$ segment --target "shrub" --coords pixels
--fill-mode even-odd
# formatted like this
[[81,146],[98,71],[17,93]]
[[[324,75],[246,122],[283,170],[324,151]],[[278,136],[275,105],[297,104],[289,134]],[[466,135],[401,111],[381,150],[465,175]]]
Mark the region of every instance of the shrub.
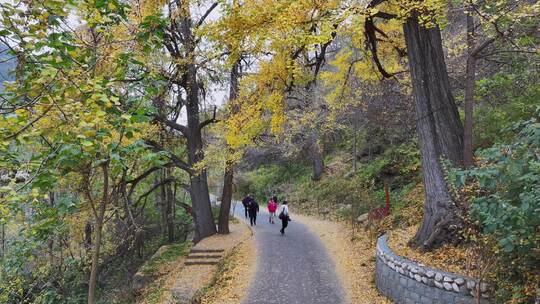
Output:
[[525,71],[521,71],[518,73],[499,73],[489,78],[478,81],[478,95],[481,99],[490,100],[490,104],[485,106],[479,106],[475,107],[475,145],[486,148],[497,142],[504,142],[510,140],[513,135],[510,126],[517,121],[529,119],[534,115],[536,107],[540,98],[540,85],[533,83],[537,77]]
[[451,174],[453,180],[461,188],[473,185],[477,188],[471,200],[469,219],[481,228],[481,233],[487,238],[495,241],[493,251],[496,265],[491,271],[495,279],[497,303],[509,301],[516,303],[532,303],[534,297],[539,294],[540,278],[540,213],[540,109],[538,107],[535,118],[515,124],[511,129],[516,135],[514,140],[508,144],[497,144],[492,147],[476,152],[480,160],[478,166],[467,170],[457,170]]
[[272,195],[276,195],[281,196],[279,187],[284,184],[295,184],[303,182],[310,179],[310,168],[302,164],[288,164],[287,166],[271,165],[261,167],[253,171],[246,173],[246,180],[250,182],[245,182],[239,185],[239,191],[243,195],[251,193],[259,203],[264,203]]

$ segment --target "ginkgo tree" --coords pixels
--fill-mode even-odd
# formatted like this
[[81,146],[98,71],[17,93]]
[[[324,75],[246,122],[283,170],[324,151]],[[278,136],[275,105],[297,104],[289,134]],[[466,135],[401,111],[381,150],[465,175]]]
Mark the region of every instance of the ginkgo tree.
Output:
[[[134,12],[130,22],[135,25],[133,34],[142,38],[142,49],[152,49],[152,55],[156,58],[155,62],[146,62],[147,68],[162,78],[157,84],[161,93],[152,100],[157,111],[153,114],[153,120],[161,125],[179,138],[185,140],[185,155],[176,155],[175,164],[190,175],[189,192],[193,208],[196,227],[196,239],[201,239],[216,233],[216,227],[212,216],[207,177],[207,169],[204,165],[204,156],[205,143],[202,135],[204,128],[217,121],[217,108],[214,108],[211,116],[204,120],[204,108],[205,92],[212,83],[217,83],[223,74],[220,70],[222,64],[221,59],[230,52],[213,43],[205,26],[210,16],[216,12],[227,8],[227,4],[213,1],[133,1]],[[170,147],[149,141],[156,150],[172,152]],[[180,117],[185,112],[185,121]]]
[[[269,58],[261,63],[257,72],[244,80],[238,101],[242,111],[229,120],[231,131],[228,139],[231,145],[241,144],[263,128],[262,122],[275,132],[280,132],[283,125],[285,102],[288,90],[294,85],[304,85],[313,79],[313,73],[306,73],[299,59],[303,52],[318,55],[324,54],[324,48],[337,36],[344,35],[349,37],[356,49],[363,51],[339,72],[346,83],[348,73],[355,71],[359,77],[368,81],[384,77],[393,77],[412,84],[412,94],[416,103],[417,123],[426,192],[423,222],[412,244],[425,249],[430,249],[453,237],[458,222],[457,211],[446,183],[440,159],[444,158],[459,166],[462,162],[463,129],[451,90],[446,69],[439,25],[444,22],[446,2],[437,0],[421,1],[396,1],[375,0],[365,5],[350,1],[269,1],[243,1],[240,14],[224,21],[227,31],[222,36],[224,40],[235,40],[239,37],[251,42],[255,47],[266,48]],[[334,95],[340,96],[339,89]]]
[[[14,179],[2,187],[2,208],[29,217],[31,235],[38,235],[51,245],[56,231],[67,224],[70,217],[87,214],[92,218],[90,226],[84,227],[85,221],[79,222],[75,231],[84,231],[91,237],[86,243],[91,249],[88,289],[88,303],[94,303],[102,249],[104,228],[113,215],[125,209],[125,217],[130,217],[130,197],[139,181],[150,173],[167,165],[167,159],[163,153],[156,153],[149,148],[144,139],[152,136],[155,131],[147,114],[153,111],[150,103],[153,91],[138,91],[141,82],[133,82],[131,77],[142,79],[140,64],[118,38],[122,21],[127,19],[127,7],[121,1],[67,1],[28,2],[24,8],[7,3],[1,4],[2,24],[1,38],[19,62],[16,81],[6,85],[0,119],[1,161],[3,167],[10,171],[27,171],[27,177],[23,183]],[[24,285],[2,293],[7,299],[26,301],[32,294]],[[59,295],[42,293],[33,300],[47,302]],[[80,17],[81,23],[75,30],[68,20],[72,16]],[[71,194],[83,204],[68,203],[68,210],[62,207],[69,200]],[[144,173],[136,177],[141,168]]]

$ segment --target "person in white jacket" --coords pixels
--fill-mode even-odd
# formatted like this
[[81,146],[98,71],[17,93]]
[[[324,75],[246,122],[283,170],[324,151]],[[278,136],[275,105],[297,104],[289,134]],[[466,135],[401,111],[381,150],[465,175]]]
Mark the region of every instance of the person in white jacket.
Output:
[[287,201],[283,201],[282,205],[280,207],[278,214],[279,214],[279,218],[282,222],[282,227],[280,230],[281,234],[283,235],[287,226],[289,221],[290,221],[288,206],[288,202]]

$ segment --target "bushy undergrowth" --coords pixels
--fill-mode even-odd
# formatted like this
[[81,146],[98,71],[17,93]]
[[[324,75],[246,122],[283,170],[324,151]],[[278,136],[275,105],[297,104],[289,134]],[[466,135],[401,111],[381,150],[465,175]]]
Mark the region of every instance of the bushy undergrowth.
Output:
[[486,148],[497,142],[504,142],[512,139],[512,133],[505,131],[517,121],[529,119],[534,112],[540,98],[540,84],[530,83],[538,76],[532,75],[524,71],[513,73],[503,73],[497,74],[492,77],[478,81],[478,97],[492,102],[487,106],[475,106],[475,128],[474,135],[475,145]]
[[239,192],[244,195],[250,193],[259,202],[265,202],[271,195],[276,195],[283,197],[283,192],[280,188],[286,185],[294,185],[305,182],[310,180],[310,169],[308,166],[298,163],[289,163],[286,165],[277,165],[275,164],[261,167],[253,171],[246,172],[244,178],[241,178],[238,184]]
[[283,165],[273,165],[261,167],[253,171],[246,172],[241,180],[245,181],[239,185],[241,194],[250,193],[260,200],[275,194],[282,198],[287,198],[300,211],[306,213],[332,213],[343,219],[355,218],[372,209],[384,205],[385,200],[384,183],[389,183],[391,195],[391,208],[396,211],[411,202],[404,199],[419,181],[420,165],[420,156],[415,141],[410,141],[399,145],[392,146],[378,156],[362,160],[357,163],[357,171],[353,172],[353,166],[349,156],[341,151],[326,157],[325,161],[327,168],[324,178],[317,182],[311,180],[311,167],[307,164],[298,163]]
[[505,144],[495,144],[493,147],[477,151],[477,155],[480,160],[476,167],[466,170],[457,170],[450,174],[456,185],[468,193],[467,198],[470,203],[470,219],[479,229],[480,236],[486,243],[491,245],[489,258],[493,259],[494,266],[488,269],[496,286],[495,291],[497,302],[530,303],[540,294],[540,213],[540,109],[538,107],[535,118],[515,124],[507,131],[516,135],[513,140]]

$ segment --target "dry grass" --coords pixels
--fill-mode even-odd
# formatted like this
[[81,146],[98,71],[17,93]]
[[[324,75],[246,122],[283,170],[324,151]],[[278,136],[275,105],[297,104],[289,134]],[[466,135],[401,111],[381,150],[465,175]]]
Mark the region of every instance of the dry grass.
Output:
[[[205,291],[205,287],[210,286],[215,278],[218,265],[195,265],[184,268],[182,260],[182,265],[167,278],[163,285],[165,291],[160,298],[159,303],[175,303],[173,292],[178,291],[183,294],[193,296],[199,295]],[[251,230],[243,223],[235,223],[230,225],[230,234],[226,235],[215,235],[204,239],[193,247],[196,249],[221,249],[225,250],[224,257],[228,256],[236,246],[248,239],[252,238]]]
[[[153,272],[154,278],[155,276],[155,281],[149,284],[145,288],[137,298],[136,303],[141,304],[152,304],[159,303],[162,296],[165,290],[167,283],[173,276],[173,274],[180,272],[183,267],[184,263],[186,259],[186,255],[182,253],[178,258],[159,264]],[[192,246],[189,244],[188,248]]]
[[389,234],[388,243],[389,247],[397,254],[427,266],[446,271],[467,275],[472,275],[471,270],[471,265],[476,259],[471,249],[466,247],[458,247],[447,244],[436,250],[429,252],[424,252],[411,248],[407,244],[414,236],[419,227],[422,220],[424,192],[423,185],[419,182],[408,194],[404,199],[408,203],[397,212],[379,223],[381,231],[385,231]]
[[470,249],[466,247],[458,247],[451,245],[445,245],[431,252],[422,252],[412,248],[407,245],[407,242],[412,239],[418,229],[419,225],[414,225],[412,226],[388,231],[389,237],[388,246],[397,254],[408,258],[419,263],[438,269],[450,272],[466,275],[472,275],[470,262],[474,260],[472,257],[474,256]]
[[367,234],[357,234],[353,241],[351,229],[341,222],[334,222],[296,214],[295,219],[307,225],[314,233],[320,237],[336,267],[336,271],[348,298],[348,303],[360,304],[387,303],[392,303],[379,294],[374,284],[375,258],[375,249],[373,239]]

